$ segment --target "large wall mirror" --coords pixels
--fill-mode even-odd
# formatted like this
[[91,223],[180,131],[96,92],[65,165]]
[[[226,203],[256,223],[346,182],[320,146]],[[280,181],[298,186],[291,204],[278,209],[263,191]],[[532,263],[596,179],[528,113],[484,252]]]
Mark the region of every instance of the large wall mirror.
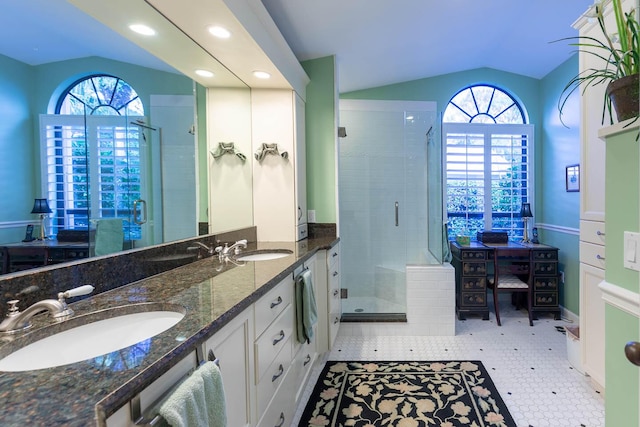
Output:
[[[34,267],[43,262],[56,263],[105,253],[120,249],[137,248],[194,236],[203,231],[211,232],[251,225],[251,187],[244,186],[244,196],[234,188],[235,195],[249,202],[241,207],[246,224],[225,224],[223,218],[211,218],[212,207],[225,205],[225,192],[212,193],[221,177],[210,170],[217,165],[213,152],[218,141],[235,141],[250,145],[250,88],[144,0],[125,1],[120,7],[112,3],[80,0],[11,0],[0,18],[5,42],[0,44],[0,108],[4,116],[0,128],[0,243],[3,257],[3,273]],[[95,79],[100,76],[112,76],[125,83],[136,92],[142,109],[127,108],[108,114],[101,113],[92,103],[108,103],[117,86]],[[154,28],[162,38],[144,38],[129,31],[132,16]],[[78,109],[60,108],[59,100],[73,94],[72,102]],[[51,212],[38,212],[35,199],[45,199]],[[49,239],[38,240],[42,223]],[[29,238],[28,225],[35,226]],[[212,73],[194,74],[195,69]],[[80,90],[66,92],[79,84]],[[80,94],[89,100],[83,105]],[[241,175],[249,183],[250,177]]]

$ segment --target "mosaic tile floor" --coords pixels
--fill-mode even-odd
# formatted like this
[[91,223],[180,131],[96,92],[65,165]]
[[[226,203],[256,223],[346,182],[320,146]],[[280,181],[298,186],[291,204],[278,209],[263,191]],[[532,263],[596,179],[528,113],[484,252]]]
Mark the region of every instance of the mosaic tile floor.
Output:
[[[519,427],[604,427],[604,397],[593,389],[588,378],[571,367],[567,359],[567,339],[562,326],[571,325],[565,321],[556,321],[549,317],[542,317],[530,328],[525,311],[515,311],[501,304],[502,328],[496,325],[493,310],[489,322],[473,317],[456,323],[456,337],[406,337],[374,336],[362,337],[338,336],[333,350],[325,356],[326,360],[481,360],[487,369],[514,419]],[[323,364],[317,363],[314,369],[292,424],[296,425]]]

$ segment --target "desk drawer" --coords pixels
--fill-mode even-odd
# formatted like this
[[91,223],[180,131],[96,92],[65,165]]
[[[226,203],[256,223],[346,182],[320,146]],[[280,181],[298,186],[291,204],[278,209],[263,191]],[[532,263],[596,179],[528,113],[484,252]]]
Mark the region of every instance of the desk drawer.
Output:
[[486,277],[462,277],[462,289],[465,291],[481,291],[486,290]]
[[486,292],[461,292],[461,305],[465,307],[475,307],[482,306],[482,307],[486,306]]
[[487,251],[461,251],[462,259],[466,261],[469,260],[482,260],[486,259],[486,257]]
[[554,291],[554,292],[558,290],[558,276],[552,277],[534,277],[534,290],[537,291]]
[[579,245],[580,262],[586,264],[602,269],[606,269],[605,254],[605,246],[601,245],[594,244],[581,241]]
[[534,292],[534,306],[539,307],[558,307],[558,296],[557,292]]
[[554,276],[558,274],[557,262],[534,262],[534,267],[533,274],[536,275],[554,275]]
[[534,250],[536,251],[532,251],[532,257],[534,261],[546,261],[544,260],[550,261],[557,260],[557,250]]
[[487,271],[486,262],[462,262],[463,275],[486,275]]

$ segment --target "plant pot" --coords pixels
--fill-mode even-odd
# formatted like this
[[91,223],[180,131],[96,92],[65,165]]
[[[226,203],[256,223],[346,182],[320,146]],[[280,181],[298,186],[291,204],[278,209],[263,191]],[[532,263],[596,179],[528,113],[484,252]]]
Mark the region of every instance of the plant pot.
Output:
[[606,92],[610,99],[615,110],[618,122],[639,116],[640,94],[640,86],[639,73],[634,75],[626,76],[611,82],[607,87]]

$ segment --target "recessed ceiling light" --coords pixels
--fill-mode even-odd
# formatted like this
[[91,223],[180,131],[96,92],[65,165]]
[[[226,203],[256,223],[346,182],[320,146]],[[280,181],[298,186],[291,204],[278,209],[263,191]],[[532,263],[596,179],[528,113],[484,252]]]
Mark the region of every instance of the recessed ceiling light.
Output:
[[200,76],[209,78],[214,76],[214,73],[210,71],[201,69],[197,69],[199,70],[195,70],[195,73]]
[[151,36],[156,34],[156,31],[150,27],[146,25],[142,24],[133,24],[129,26],[131,30],[139,34],[144,35]]
[[263,71],[254,71],[253,74],[256,77],[260,79],[268,79],[272,76],[268,73]]
[[214,36],[220,38],[228,38],[232,35],[231,34],[227,29],[219,26],[209,26],[208,31]]

